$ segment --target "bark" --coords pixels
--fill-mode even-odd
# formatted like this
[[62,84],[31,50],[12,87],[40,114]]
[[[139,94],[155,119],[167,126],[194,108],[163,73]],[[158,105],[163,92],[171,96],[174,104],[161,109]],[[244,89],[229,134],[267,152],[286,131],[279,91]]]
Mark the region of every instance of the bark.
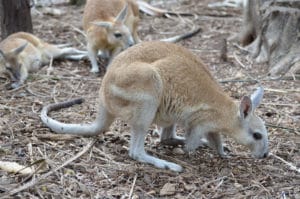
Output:
[[73,5],[81,6],[81,5],[85,4],[86,0],[70,0],[70,4]]
[[249,0],[248,4],[244,9],[243,31],[239,35],[240,41],[252,55],[256,62],[260,63],[267,62],[269,66],[269,75],[275,77],[281,76],[288,72],[290,69],[295,73],[299,70],[300,54],[300,0]]
[[29,32],[33,32],[31,16],[30,9],[30,0],[1,0],[0,3],[0,17],[1,35],[2,39],[6,38],[9,35],[16,32],[22,31]]

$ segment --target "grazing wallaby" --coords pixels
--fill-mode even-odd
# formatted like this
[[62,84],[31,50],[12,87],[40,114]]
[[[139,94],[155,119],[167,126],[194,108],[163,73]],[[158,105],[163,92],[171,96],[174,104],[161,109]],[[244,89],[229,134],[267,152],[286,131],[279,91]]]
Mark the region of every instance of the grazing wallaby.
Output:
[[[139,19],[139,8],[135,0],[88,0],[84,9],[83,26],[87,36],[87,47],[88,53],[92,66],[91,72],[99,72],[99,68],[97,62],[97,56],[99,50],[101,52],[102,57],[107,59],[109,63],[118,54],[125,49],[141,41],[138,36],[137,30]],[[193,36],[201,30],[198,28],[194,28],[191,32],[166,39],[163,41],[174,42]]]
[[47,116],[48,112],[81,103],[82,99],[73,100],[56,104],[49,105],[43,108],[41,115],[42,122],[55,132],[79,135],[97,135],[107,130],[117,116],[128,123],[132,130],[130,143],[129,156],[139,161],[152,164],[159,168],[165,168],[180,172],[182,168],[181,166],[149,155],[144,151],[144,142],[149,126],[154,123],[162,127],[162,141],[169,144],[181,143],[183,138],[176,135],[175,123],[181,125],[186,130],[185,147],[187,151],[194,150],[202,143],[201,139],[206,138],[211,146],[215,148],[222,157],[224,154],[221,134],[227,135],[233,138],[239,143],[249,147],[256,158],[266,157],[268,153],[268,140],[266,128],[263,122],[254,112],[263,97],[263,91],[261,87],[250,96],[244,96],[240,103],[236,103],[222,91],[218,84],[202,61],[186,49],[175,44],[156,41],[158,42],[144,42],[136,45],[119,54],[112,62],[103,79],[100,91],[98,113],[96,120],[90,124],[64,124]]
[[49,44],[43,41],[32,34],[23,32],[19,32],[10,35],[0,43],[0,70],[5,73],[9,75],[12,81],[11,87],[16,88],[23,84],[27,78],[29,72],[34,72],[38,70],[42,66],[49,63],[51,59],[62,58],[73,59],[78,60],[86,56],[86,52],[75,49],[75,48],[66,47],[65,48],[66,44],[56,45]]

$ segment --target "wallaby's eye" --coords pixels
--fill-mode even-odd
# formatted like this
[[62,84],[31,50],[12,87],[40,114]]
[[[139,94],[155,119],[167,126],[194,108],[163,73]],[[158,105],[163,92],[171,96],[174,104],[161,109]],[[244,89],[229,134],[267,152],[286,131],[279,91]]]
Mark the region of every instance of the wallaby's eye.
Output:
[[116,38],[121,38],[122,37],[122,33],[118,32],[115,32],[114,35]]
[[261,140],[262,138],[262,137],[261,133],[255,132],[253,134],[254,139],[257,140]]

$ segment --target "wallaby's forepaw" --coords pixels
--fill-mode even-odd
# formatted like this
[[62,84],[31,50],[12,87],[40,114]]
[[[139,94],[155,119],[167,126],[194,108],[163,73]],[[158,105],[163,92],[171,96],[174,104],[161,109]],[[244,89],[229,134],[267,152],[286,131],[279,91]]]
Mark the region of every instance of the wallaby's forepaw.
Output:
[[15,82],[11,84],[9,89],[15,89],[19,87],[20,87],[21,84],[19,82]]
[[218,153],[221,158],[227,159],[231,157],[230,154],[229,156],[227,152],[230,152],[229,148],[225,146],[223,146],[223,150],[219,151]]
[[227,155],[228,154],[224,152],[224,151],[222,152],[218,152],[218,155],[222,158],[227,159],[225,158],[229,158],[229,156]]
[[95,73],[99,73],[99,68],[92,68],[90,71],[90,72]]

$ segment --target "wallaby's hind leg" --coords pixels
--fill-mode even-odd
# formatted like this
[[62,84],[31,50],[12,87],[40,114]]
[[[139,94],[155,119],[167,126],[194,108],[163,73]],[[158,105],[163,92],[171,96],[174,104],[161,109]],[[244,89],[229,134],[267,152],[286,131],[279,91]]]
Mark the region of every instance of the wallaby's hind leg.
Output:
[[86,54],[87,56],[87,51],[77,50],[79,49],[73,48],[63,48],[62,51],[63,49],[66,54]]
[[133,124],[131,124],[132,128],[131,137],[130,143],[129,156],[138,161],[151,164],[159,168],[168,169],[179,172],[183,171],[181,166],[174,163],[163,160],[152,156],[146,153],[144,148],[145,138],[147,134],[147,131],[149,127],[153,120],[156,110],[155,106],[150,106],[151,102],[149,103],[145,103],[142,107],[135,109],[139,111],[140,112],[134,115]]
[[57,57],[60,58],[65,58],[69,56],[81,55],[81,56],[85,55],[83,56],[87,56],[88,53],[86,51],[82,51],[71,47],[66,47],[68,48],[60,48],[59,50],[59,54],[57,54]]
[[71,43],[68,43],[64,44],[55,44],[54,46],[58,48],[63,48],[72,46],[71,45]]
[[75,60],[79,60],[79,58],[82,58],[87,57],[88,53],[87,51],[82,51],[75,48],[69,47],[62,48],[57,46],[65,46],[68,44],[55,45],[49,44],[44,47],[44,54],[45,54],[50,58],[56,59],[59,58],[63,58]]
[[183,171],[181,166],[174,163],[163,160],[152,156],[146,153],[144,147],[145,138],[148,131],[143,128],[139,127],[135,126],[136,127],[132,127],[129,156],[138,161],[151,164],[159,168],[166,169],[168,169],[179,172]]
[[88,57],[87,56],[86,54],[80,54],[78,55],[68,55],[63,58],[65,58],[69,60],[72,60],[77,61],[81,60]]
[[185,139],[185,138],[176,135],[176,126],[174,123],[172,126],[166,127],[162,129],[161,138],[161,143],[165,145],[177,146],[178,145],[184,145]]

